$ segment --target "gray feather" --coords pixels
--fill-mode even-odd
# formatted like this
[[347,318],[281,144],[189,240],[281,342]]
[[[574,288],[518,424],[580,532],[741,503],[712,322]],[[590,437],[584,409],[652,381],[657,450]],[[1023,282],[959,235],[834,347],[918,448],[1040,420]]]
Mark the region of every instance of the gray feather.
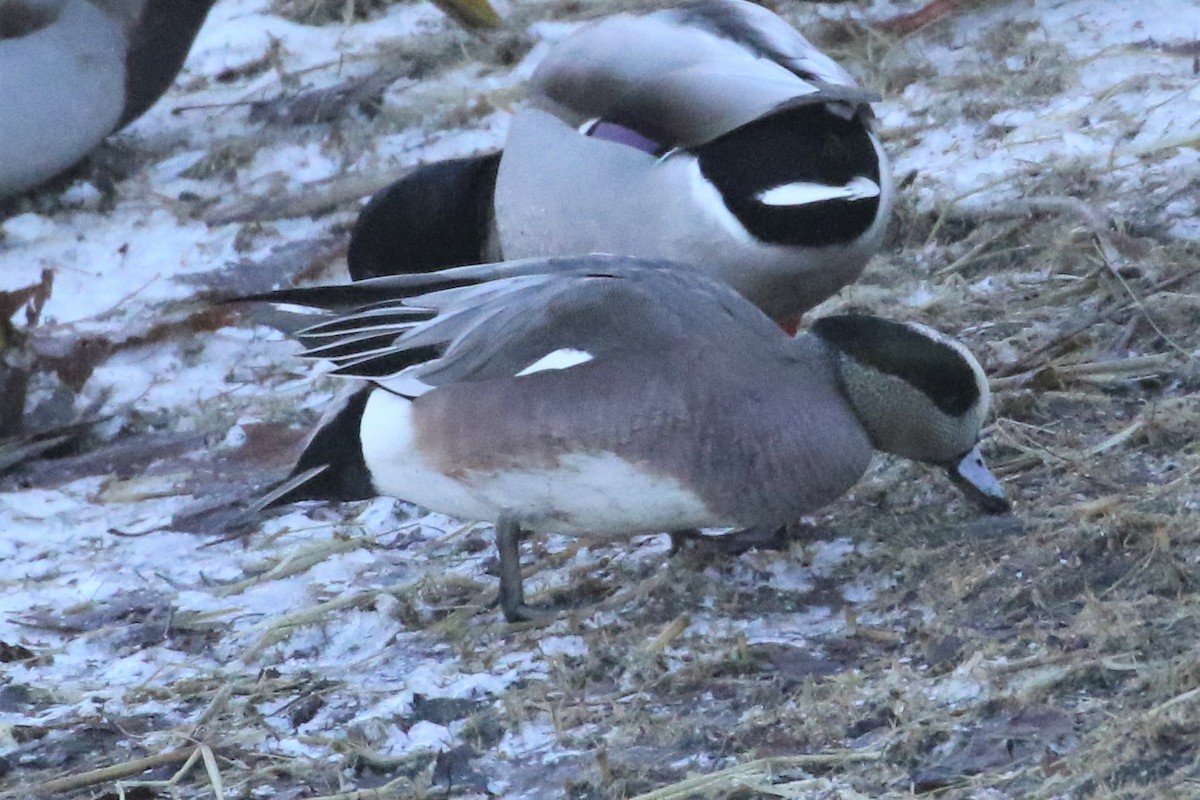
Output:
[[740,0],[717,0],[692,4],[638,17],[621,14],[590,25],[562,42],[542,61],[531,80],[531,102],[576,127],[597,118],[630,128],[670,148],[698,146],[794,103],[848,103],[856,114],[878,97],[860,88],[849,73],[819,51],[779,17],[754,4]]

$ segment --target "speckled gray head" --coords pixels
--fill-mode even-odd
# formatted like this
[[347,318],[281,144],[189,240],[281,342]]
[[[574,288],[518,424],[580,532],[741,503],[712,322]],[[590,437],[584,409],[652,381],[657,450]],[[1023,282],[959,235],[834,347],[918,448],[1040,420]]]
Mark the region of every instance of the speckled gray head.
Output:
[[1003,488],[985,465],[978,446],[979,433],[990,407],[990,389],[981,365],[963,344],[919,323],[903,323],[862,315],[842,315],[821,318],[811,327],[814,334],[838,351],[841,377],[851,403],[877,449],[946,468],[952,480],[983,510],[996,514],[1010,509]]

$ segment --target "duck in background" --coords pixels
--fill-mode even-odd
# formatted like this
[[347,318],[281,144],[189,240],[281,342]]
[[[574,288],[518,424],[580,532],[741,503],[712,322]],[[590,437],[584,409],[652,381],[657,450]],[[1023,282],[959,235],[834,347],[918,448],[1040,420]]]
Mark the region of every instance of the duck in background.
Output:
[[730,287],[688,266],[619,256],[587,256],[522,261],[374,279],[350,285],[287,290],[251,298],[347,312],[298,333],[309,358],[332,361],[335,374],[366,382],[355,425],[324,429],[316,441],[331,469],[349,472],[338,457],[352,452],[360,493],[394,496],[461,519],[495,521],[501,568],[501,606],[509,621],[533,617],[524,602],[518,548],[523,530],[620,536],[706,527],[785,525],[835,500],[860,480],[875,449],[940,466],[987,512],[1004,512],[1009,507],[1002,488],[985,466],[978,445],[991,394],[981,365],[963,345],[927,327],[860,315],[822,317],[793,339]]
[[165,92],[177,74],[214,0],[0,0],[0,126],[0,198],[32,188],[73,166],[109,134],[138,118]]
[[[197,34],[216,0],[0,0],[0,198],[33,188],[76,164],[107,136],[137,119],[165,93],[180,71]],[[495,27],[500,20],[486,0],[436,0],[438,6],[471,27]]]
[[530,79],[528,104],[514,115],[503,151],[425,165],[377,194],[361,213],[350,242],[349,267],[354,279],[519,258],[605,252],[681,261],[733,287],[778,322],[795,327],[798,316],[856,278],[882,242],[894,199],[889,162],[873,129],[872,94],[777,15],[747,0],[701,0],[643,15],[616,15],[585,26],[553,46]]

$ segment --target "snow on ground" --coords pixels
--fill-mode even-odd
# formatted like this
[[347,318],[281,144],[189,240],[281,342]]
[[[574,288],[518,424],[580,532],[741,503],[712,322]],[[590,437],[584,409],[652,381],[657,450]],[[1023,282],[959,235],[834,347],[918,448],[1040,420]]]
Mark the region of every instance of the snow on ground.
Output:
[[[179,751],[124,779],[169,778],[199,743],[211,747],[228,796],[312,796],[388,784],[403,794],[433,784],[472,797],[626,796],[767,755],[798,756],[836,746],[862,750],[830,760],[877,759],[878,725],[847,734],[830,719],[789,737],[784,711],[821,700],[823,675],[853,687],[857,654],[896,645],[912,614],[935,626],[943,610],[924,596],[905,607],[903,570],[888,561],[867,508],[897,480],[892,464],[873,472],[864,488],[815,521],[822,533],[783,552],[669,558],[664,536],[615,544],[545,538],[526,553],[530,588],[575,608],[547,629],[505,625],[487,604],[496,590],[490,530],[383,499],[337,507],[300,506],[229,538],[195,510],[231,487],[246,490],[277,476],[336,386],[310,379],[282,334],[234,315],[198,323],[195,296],[233,272],[252,274],[299,241],[303,275],[337,279],[337,249],[367,187],[319,213],[239,215],[245,201],[302,198],[360,174],[366,181],[408,165],[497,147],[520,87],[546,46],[576,25],[579,5],[511,0],[508,29],[479,41],[459,32],[428,3],[388,3],[351,24],[311,25],[283,18],[267,0],[220,0],[170,95],[107,147],[130,166],[107,197],[100,166],[0,215],[0,292],[30,286],[51,269],[55,280],[33,337],[42,355],[85,334],[112,342],[69,399],[77,411],[104,415],[85,442],[106,457],[17,467],[0,487],[0,785],[24,797],[41,781]],[[1064,173],[1088,176],[1108,217],[1160,228],[1167,240],[1199,239],[1200,88],[1194,67],[1200,8],[1188,0],[1128,3],[1105,0],[1011,0],[971,4],[856,70],[885,94],[877,110],[911,212],[953,215],[1003,210],[1030,194],[1070,194],[1056,183]],[[1006,686],[1009,657],[964,658],[941,670],[901,654],[879,675],[882,700],[850,699],[865,719],[901,719],[906,703],[930,719],[978,709]],[[402,78],[387,87],[378,116],[350,107],[317,124],[260,122],[249,104],[352,82],[424,47],[439,66],[429,78]],[[849,18],[870,24],[918,9],[917,1],[816,6],[775,3],[807,29]],[[976,525],[936,476],[909,470],[898,479],[923,481],[913,507],[943,533]],[[797,796],[861,797],[852,780],[784,765]],[[880,281],[911,309],[935,308],[951,285],[927,276]],[[970,297],[1002,296],[1048,279],[1044,264],[954,288]],[[45,369],[36,376],[26,409],[40,406],[71,382]],[[203,766],[176,782],[184,797],[213,795]],[[748,678],[765,662],[787,689]],[[885,291],[869,282],[846,293],[856,303]],[[117,797],[111,776],[81,790]],[[704,713],[690,739],[677,720]],[[325,246],[335,257],[303,259]],[[767,785],[757,771],[741,785]]]

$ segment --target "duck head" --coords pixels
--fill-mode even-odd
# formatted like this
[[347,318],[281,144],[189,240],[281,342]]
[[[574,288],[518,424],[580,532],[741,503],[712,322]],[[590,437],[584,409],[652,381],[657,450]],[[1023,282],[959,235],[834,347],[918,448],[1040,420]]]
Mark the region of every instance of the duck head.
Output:
[[943,467],[957,486],[980,508],[989,513],[1002,513],[1011,510],[1003,488],[985,465],[978,443],[990,403],[990,390],[982,366],[962,343],[918,323],[901,323],[864,315],[839,315],[816,320],[811,331],[836,352],[842,387],[875,449]]

